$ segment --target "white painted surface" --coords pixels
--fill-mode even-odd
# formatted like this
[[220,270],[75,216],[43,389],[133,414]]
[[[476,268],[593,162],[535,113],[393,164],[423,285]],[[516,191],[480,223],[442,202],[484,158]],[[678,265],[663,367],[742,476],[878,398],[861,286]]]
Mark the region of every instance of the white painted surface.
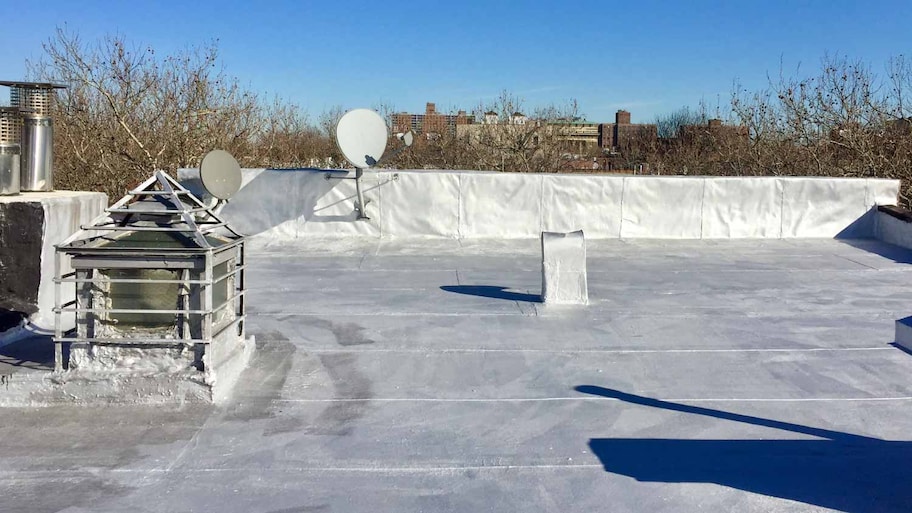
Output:
[[774,179],[743,177],[719,177],[703,179],[705,189],[702,200],[702,238],[711,239],[742,238],[777,238],[781,237],[782,217],[782,203],[783,181]]
[[586,259],[586,244],[583,230],[567,233],[544,232],[541,234],[542,252],[542,301],[547,304],[572,305],[585,305],[589,303],[588,293]]
[[583,230],[589,238],[618,238],[621,232],[622,197],[625,178],[620,176],[566,175],[544,175],[542,197],[543,231],[566,232]]
[[[355,180],[333,178],[326,180],[322,174],[310,178],[310,184],[319,179],[324,181],[323,187],[326,191],[323,195],[317,198],[312,212],[306,214],[303,221],[298,223],[298,237],[317,236],[331,236],[336,237],[347,236],[370,237],[375,238],[380,236],[380,221],[381,201],[379,188],[381,179],[378,174],[367,172],[362,178],[362,188],[367,205],[365,211],[369,219],[359,220],[354,207],[357,196]],[[311,202],[313,198],[305,189],[303,196],[305,202]]]
[[420,172],[402,173],[390,171],[379,173],[379,182],[385,185],[379,188],[380,198],[380,229],[383,237],[395,238],[404,237],[428,237],[459,238],[459,226],[460,174],[456,173],[439,174],[430,180]]
[[[888,344],[894,337],[894,320],[908,315],[911,252],[877,241],[799,240],[586,240],[591,304],[585,309],[543,308],[522,297],[538,293],[542,278],[539,240],[307,240],[296,246],[250,251],[248,333],[257,337],[257,352],[228,403],[216,409],[207,405],[45,407],[1,411],[0,490],[3,511],[217,511],[221,512],[304,511],[376,512],[461,511],[527,512],[582,511],[687,513],[700,512],[908,511],[912,490],[901,476],[908,467],[912,421],[912,356]],[[507,298],[451,292],[440,287],[461,284],[508,287]],[[37,372],[20,367],[0,390],[0,402],[33,375]],[[599,444],[616,444],[617,451],[598,450]]]
[[460,175],[460,202],[459,206],[460,234],[461,238],[523,238],[538,237],[542,230],[542,175],[514,173],[467,173]]
[[357,220],[357,213],[354,208],[356,193],[354,174],[343,171],[305,170],[242,170],[243,182],[242,188],[221,211],[222,216],[239,232],[249,236],[261,235],[263,240],[278,241],[287,241],[309,236],[339,236],[380,237],[380,194],[378,188],[380,181],[378,174],[369,172],[364,175],[363,182],[365,199],[369,202],[366,209],[369,220]]
[[650,238],[695,239],[701,238],[701,221],[704,184],[705,180],[699,178],[638,176],[626,178],[623,196],[621,238]]
[[867,179],[865,205],[868,207],[879,205],[894,205],[898,204],[898,197],[900,185],[900,180],[886,179]]
[[[40,329],[53,329],[54,325],[54,265],[55,246],[77,231],[81,225],[88,224],[104,211],[108,204],[108,199],[105,194],[92,192],[54,191],[41,199],[45,217],[45,230],[42,247],[42,277],[38,295],[39,311],[30,318],[31,324]],[[63,316],[62,322],[64,331],[75,327],[75,317],[71,314]],[[74,284],[64,284],[61,288],[62,298],[74,297]],[[65,274],[72,271],[68,261],[64,258],[61,273]]]
[[869,209],[870,205],[866,205],[868,180],[863,179],[819,178],[790,178],[781,178],[783,183],[782,222],[782,238],[835,237],[844,231],[856,220],[861,218]]
[[[300,238],[325,237],[502,239],[538,238],[541,232],[585,230],[589,239],[620,238],[726,239],[731,238],[872,237],[873,219],[864,217],[873,205],[895,203],[899,188],[898,180],[783,177],[689,177],[537,174],[466,171],[366,171],[364,177],[369,221],[356,221],[354,180],[324,179],[328,171],[308,169],[304,170],[243,170],[243,187],[221,213],[242,233],[261,236],[259,242],[290,242]],[[192,177],[192,170],[181,170],[180,177]],[[333,171],[332,176],[347,176],[345,171]]]

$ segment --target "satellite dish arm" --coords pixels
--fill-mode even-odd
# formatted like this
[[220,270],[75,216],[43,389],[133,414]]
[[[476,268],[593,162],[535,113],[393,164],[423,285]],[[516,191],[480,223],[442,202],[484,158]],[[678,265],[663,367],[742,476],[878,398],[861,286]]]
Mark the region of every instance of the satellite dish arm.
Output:
[[219,214],[226,205],[227,205],[229,201],[228,199],[224,199],[212,198],[215,199],[210,208],[214,214]]
[[395,134],[396,138],[403,142],[402,146],[383,156],[379,161],[382,162],[391,158],[397,155],[403,151],[411,147],[414,141],[414,132],[410,130],[408,132]]

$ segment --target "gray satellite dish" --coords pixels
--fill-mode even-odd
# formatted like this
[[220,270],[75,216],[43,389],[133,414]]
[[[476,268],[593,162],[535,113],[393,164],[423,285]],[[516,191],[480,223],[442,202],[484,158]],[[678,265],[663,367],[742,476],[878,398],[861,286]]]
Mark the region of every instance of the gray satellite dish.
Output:
[[219,200],[228,200],[238,191],[241,185],[241,173],[239,164],[231,154],[223,150],[214,150],[205,155],[200,165],[200,180],[208,193]]
[[343,115],[336,126],[336,142],[344,157],[357,169],[364,169],[376,165],[380,160],[386,148],[388,133],[386,124],[381,116],[375,111],[368,109],[354,109]]

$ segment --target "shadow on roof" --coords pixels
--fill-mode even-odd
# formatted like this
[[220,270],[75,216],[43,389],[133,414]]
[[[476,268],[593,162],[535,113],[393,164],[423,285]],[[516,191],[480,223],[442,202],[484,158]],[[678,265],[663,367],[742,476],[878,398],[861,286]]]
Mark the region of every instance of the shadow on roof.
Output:
[[[908,349],[905,347],[895,342],[888,344],[891,346],[911,356],[912,356],[912,350]],[[901,322],[912,323],[912,316],[898,320]]]
[[0,348],[0,370],[4,367],[18,367],[30,369],[50,371],[54,369],[54,344],[51,336],[32,336],[4,346]]
[[[302,220],[308,223],[356,222],[359,216],[355,208],[356,197],[353,186],[349,192],[329,193],[341,184],[348,174],[346,170],[307,168],[283,169],[266,169],[247,183],[231,201],[226,204],[221,213],[241,232],[248,236],[256,235],[288,221]],[[389,180],[366,184],[363,192],[368,193],[388,184]],[[334,214],[326,212],[347,212]]]
[[908,511],[912,500],[912,488],[901,478],[912,459],[912,441],[890,441],[756,417],[653,399],[595,386],[579,386],[577,391],[635,404],[789,431],[819,438],[778,440],[772,439],[720,440],[599,438],[590,440],[589,446],[607,471],[647,482],[712,483],[760,494],[797,501],[812,505],[852,512],[877,512]]
[[912,249],[905,248],[875,239],[841,239],[839,242],[850,246],[891,260],[897,263],[906,264],[912,264]]
[[453,285],[449,286],[440,286],[442,290],[455,293],[483,297],[516,301],[541,303],[541,296],[535,294],[521,293],[509,291],[507,287],[474,285]]

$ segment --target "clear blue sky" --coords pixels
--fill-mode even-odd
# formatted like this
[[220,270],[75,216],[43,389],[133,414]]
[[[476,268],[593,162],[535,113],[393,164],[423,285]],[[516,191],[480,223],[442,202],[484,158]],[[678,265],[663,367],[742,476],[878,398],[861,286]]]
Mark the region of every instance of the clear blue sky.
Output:
[[814,69],[826,52],[866,60],[879,73],[890,56],[912,52],[912,1],[785,1],[671,2],[628,1],[524,2],[465,0],[454,2],[405,2],[349,1],[215,2],[207,0],[184,2],[110,2],[45,0],[40,2],[15,2],[5,10],[5,21],[0,32],[0,79],[19,79],[25,75],[25,58],[41,58],[41,44],[64,24],[87,41],[118,33],[137,44],[153,46],[160,55],[217,40],[225,70],[253,90],[286,98],[303,106],[314,117],[334,105],[350,108],[386,103],[401,111],[423,112],[425,101],[437,102],[438,110],[471,109],[507,90],[525,99],[527,108],[575,97],[588,120],[609,122],[618,108],[631,110],[634,122],[645,122],[685,105],[695,106],[701,99],[724,108],[735,80],[752,89],[765,86],[767,74],[777,75],[782,61],[787,71]]

